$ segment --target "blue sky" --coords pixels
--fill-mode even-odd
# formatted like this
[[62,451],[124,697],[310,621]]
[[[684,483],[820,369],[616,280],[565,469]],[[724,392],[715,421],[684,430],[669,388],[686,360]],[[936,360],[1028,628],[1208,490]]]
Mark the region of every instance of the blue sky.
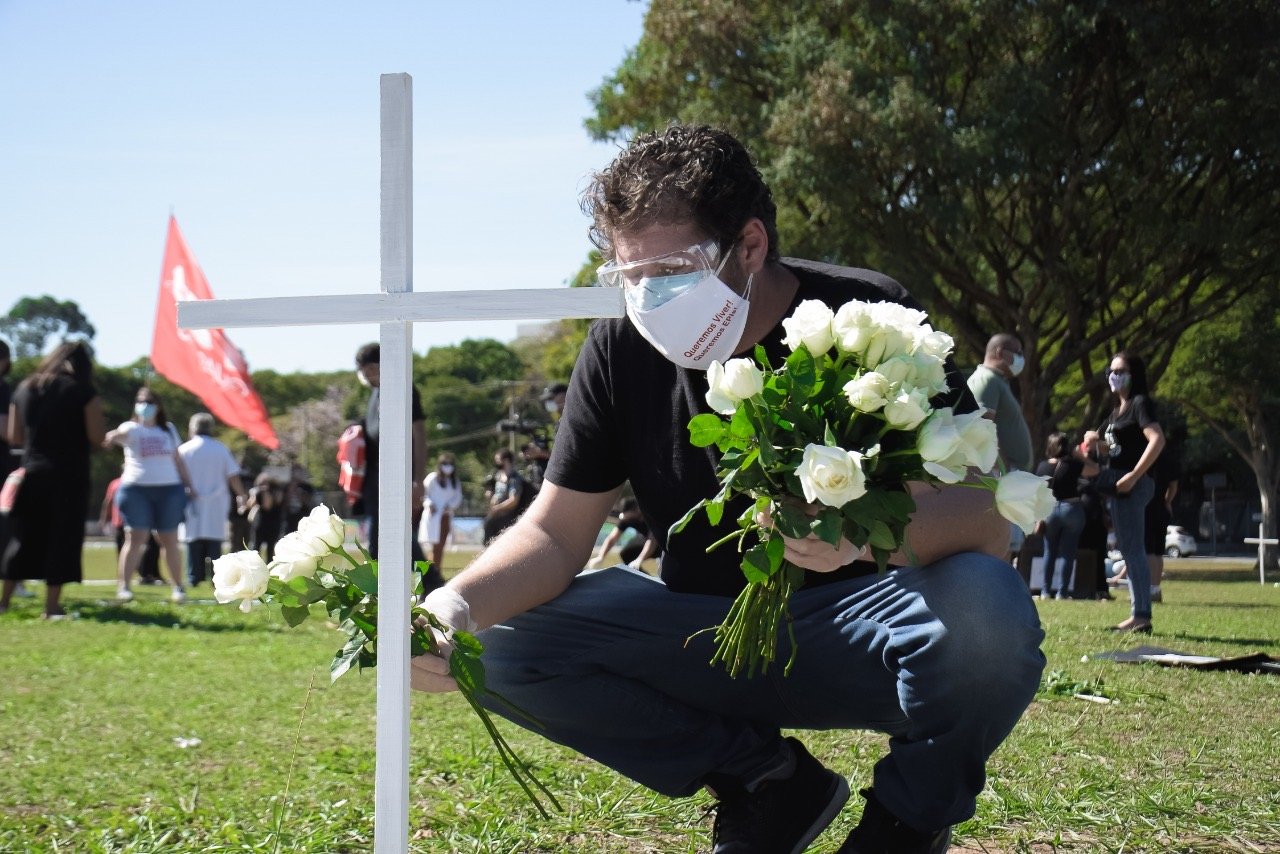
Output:
[[[590,109],[587,98],[639,39],[646,4],[619,0],[556,0],[548,3],[379,0],[363,3],[218,0],[97,2],[62,0],[0,0],[0,313],[22,296],[46,294],[76,301],[96,326],[98,359],[109,366],[129,363],[149,350],[167,218],[172,209],[217,298],[361,292],[378,289],[379,74],[407,71],[414,86],[414,290],[561,286],[579,267],[589,247],[578,197],[588,173],[608,163],[617,147],[589,141],[582,124]],[[253,368],[286,371],[349,368],[355,347],[376,337],[376,326],[228,331]],[[481,337],[511,340],[517,323],[416,324],[414,350]]]

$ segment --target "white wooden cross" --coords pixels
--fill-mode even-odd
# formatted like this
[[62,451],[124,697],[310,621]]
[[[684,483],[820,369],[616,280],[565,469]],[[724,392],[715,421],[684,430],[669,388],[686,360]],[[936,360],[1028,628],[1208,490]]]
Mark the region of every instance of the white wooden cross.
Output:
[[375,818],[375,854],[404,854],[408,849],[409,654],[410,578],[410,403],[413,322],[506,319],[556,319],[623,316],[623,299],[619,289],[573,288],[414,293],[412,277],[412,79],[407,73],[381,75],[381,289],[376,293],[182,302],[177,309],[181,328],[217,328],[379,323],[381,352],[379,482],[379,588]]
[[1259,529],[1257,538],[1244,538],[1243,542],[1247,544],[1258,544],[1258,563],[1260,584],[1265,586],[1265,582],[1266,549],[1268,545],[1273,546],[1280,545],[1280,538],[1266,538],[1265,533],[1265,524],[1261,519],[1260,513],[1254,517],[1259,519]]

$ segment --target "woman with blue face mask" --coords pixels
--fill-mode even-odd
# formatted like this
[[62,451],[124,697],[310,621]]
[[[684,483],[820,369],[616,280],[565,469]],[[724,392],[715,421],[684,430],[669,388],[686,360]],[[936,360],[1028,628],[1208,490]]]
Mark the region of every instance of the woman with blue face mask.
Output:
[[118,445],[124,449],[124,468],[115,501],[124,521],[126,540],[119,559],[117,601],[126,602],[133,600],[130,582],[140,563],[150,535],[154,531],[167,565],[172,585],[171,599],[176,603],[186,601],[182,580],[182,564],[177,533],[191,489],[191,481],[178,450],[181,442],[177,431],[153,391],[145,386],[138,390],[131,419],[108,433],[103,443],[104,447]]
[[1112,523],[1118,547],[1125,559],[1132,601],[1131,617],[1114,627],[1114,631],[1150,634],[1152,630],[1150,574],[1145,545],[1145,511],[1154,493],[1154,482],[1149,472],[1165,446],[1165,439],[1147,381],[1145,362],[1135,354],[1120,351],[1111,360],[1107,378],[1114,402],[1113,410],[1099,430],[1086,433],[1085,442],[1116,475],[1115,492],[1109,503]]

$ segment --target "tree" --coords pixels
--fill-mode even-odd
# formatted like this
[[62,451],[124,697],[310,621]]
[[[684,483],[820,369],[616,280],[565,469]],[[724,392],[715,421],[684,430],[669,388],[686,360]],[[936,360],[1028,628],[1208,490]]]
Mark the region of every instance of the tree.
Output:
[[[1275,366],[1280,363],[1280,289],[1274,288],[1251,294],[1226,313],[1193,326],[1180,343],[1166,375],[1163,391],[1196,415],[1248,463],[1255,479],[1259,493],[1265,536],[1274,538],[1277,533],[1276,501],[1280,494],[1280,393],[1275,382]],[[1276,570],[1278,549],[1268,550],[1268,569]]]
[[63,339],[77,337],[91,341],[97,332],[74,300],[60,301],[49,295],[39,297],[24,297],[18,300],[4,318],[0,318],[0,333],[11,340],[16,358],[37,356],[44,352],[45,345],[49,337],[56,335]]
[[493,339],[467,339],[455,346],[433,347],[415,367],[415,375],[445,375],[475,383],[487,380],[516,380],[523,375],[525,368],[519,357],[511,348]]
[[1280,98],[1280,6],[1261,0],[1185,4],[1180,0],[1048,0],[904,0],[866,3],[765,0],[652,0],[641,41],[593,97],[596,111],[587,128],[598,138],[615,138],[677,120],[713,123],[730,129],[752,147],[776,196],[783,249],[853,266],[873,263],[905,282],[975,360],[992,331],[1014,331],[1026,344],[1023,409],[1036,437],[1071,418],[1094,421],[1105,400],[1104,369],[1112,352],[1123,346],[1145,354],[1157,379],[1186,328],[1227,308],[1244,292],[1275,285],[1280,268]]

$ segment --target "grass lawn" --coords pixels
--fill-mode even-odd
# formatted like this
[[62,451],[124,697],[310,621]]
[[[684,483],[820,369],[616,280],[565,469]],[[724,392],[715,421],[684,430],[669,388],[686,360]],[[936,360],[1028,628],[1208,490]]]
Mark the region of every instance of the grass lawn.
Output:
[[[0,644],[9,651],[0,667],[0,843],[2,852],[352,852],[372,850],[375,681],[371,672],[328,683],[327,664],[341,636],[316,620],[292,630],[265,608],[248,615],[212,603],[208,585],[197,588],[186,606],[169,605],[166,588],[137,588],[138,601],[125,608],[111,603],[112,585],[69,586],[65,601],[78,620],[39,621],[39,599],[20,600],[0,621]],[[1200,654],[1234,656],[1258,651],[1280,657],[1280,587],[1259,585],[1246,562],[1171,560],[1152,638],[1116,639],[1105,630],[1127,614],[1128,602],[1038,602],[1046,630],[1047,682],[1022,722],[992,760],[976,817],[957,828],[955,851],[1280,851],[1280,678],[1109,663],[1087,655],[1141,642]],[[543,822],[497,763],[483,731],[458,696],[416,696],[412,705],[412,850],[418,852],[705,852],[708,797],[669,802],[570,752],[506,725],[504,731],[562,801],[566,812]],[[807,733],[814,754],[861,786],[887,745],[876,733]],[[832,853],[857,816],[851,807],[811,850]],[[89,549],[88,578],[111,578],[113,550]],[[1107,696],[1109,705],[1075,699],[1080,692]],[[445,573],[455,571],[465,556],[450,554]]]

